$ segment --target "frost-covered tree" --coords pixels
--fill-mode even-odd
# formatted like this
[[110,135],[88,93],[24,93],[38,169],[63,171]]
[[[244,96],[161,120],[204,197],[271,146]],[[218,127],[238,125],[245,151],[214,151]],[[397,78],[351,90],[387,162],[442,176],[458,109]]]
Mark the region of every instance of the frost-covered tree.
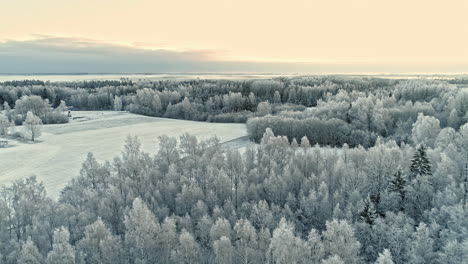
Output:
[[121,96],[115,96],[114,100],[113,101],[113,107],[114,111],[121,111],[123,107],[122,101],[120,97]]
[[187,264],[191,264],[200,263],[200,248],[199,246],[191,234],[184,229],[181,233],[179,237],[179,241],[177,246],[172,253],[172,257],[175,263]]
[[449,127],[442,129],[437,137],[435,142],[434,145],[436,147],[443,149],[447,148],[450,145],[448,144],[452,144],[455,142],[456,134],[457,134],[455,130],[456,129],[450,128],[452,127]]
[[223,236],[228,238],[231,239],[231,235],[232,231],[231,226],[228,220],[224,218],[218,218],[215,223],[212,227],[210,231],[210,238],[213,244],[216,240],[218,240]]
[[12,134],[16,133],[16,125],[14,121],[11,121],[9,127],[9,133]]
[[[145,88],[137,90],[136,94],[133,98],[133,100],[131,104],[126,107],[130,112],[147,115],[154,116],[158,116],[161,114],[162,106],[160,98],[158,92],[148,88]],[[117,99],[117,107],[121,102],[119,104],[119,99]],[[115,106],[115,98],[114,100],[114,110],[116,110]],[[121,97],[115,97],[120,98]]]
[[0,136],[5,136],[9,133],[8,132],[10,126],[10,123],[8,119],[4,114],[0,113]]
[[47,260],[47,264],[75,264],[75,250],[69,242],[70,238],[70,235],[67,229],[63,227],[55,230],[53,239],[52,250],[48,253]]
[[310,252],[305,241],[304,241],[299,237],[295,236],[294,231],[294,226],[283,218],[282,218],[276,229],[274,230],[270,245],[267,252],[267,258],[269,261],[269,263],[280,264],[284,264],[289,263],[296,264],[305,262],[308,258]]
[[299,145],[296,139],[297,138],[293,138],[291,142],[291,147],[295,148],[299,147]]
[[338,220],[334,219],[326,222],[326,230],[323,234],[324,243],[325,247],[325,251],[329,257],[330,256],[337,255],[348,263],[359,263],[360,259],[359,254],[359,250],[361,246],[360,242],[355,238],[354,232],[351,225],[350,225],[344,220]]
[[424,176],[419,176],[412,180],[407,189],[407,196],[405,208],[405,212],[409,214],[411,217],[417,221],[421,221],[421,218],[425,211],[430,209],[432,206],[434,193],[434,189],[432,183],[428,177],[429,176],[423,175]]
[[42,118],[46,118],[46,116],[51,110],[52,109],[47,99],[45,100],[43,99],[39,96],[30,96],[24,95],[26,96],[23,96],[15,102],[15,113],[26,117],[28,112],[32,112],[35,116],[37,116],[42,119]]
[[279,92],[277,91],[275,91],[273,99],[273,103],[277,104],[281,103],[281,96]]
[[257,115],[260,116],[264,116],[270,114],[271,114],[272,110],[270,103],[267,101],[263,102],[260,102],[257,107]]
[[391,253],[388,249],[383,249],[385,250],[381,253],[379,253],[379,255],[375,263],[376,264],[394,264]]
[[393,176],[390,180],[389,185],[389,190],[398,194],[399,198],[398,204],[401,211],[405,210],[404,209],[404,205],[406,198],[407,186],[407,182],[404,175],[402,174],[401,170],[398,170]]
[[121,242],[119,238],[113,235],[100,218],[97,221],[85,228],[84,237],[77,244],[78,263],[95,264],[108,264],[123,263]]
[[176,230],[176,225],[175,220],[171,217],[167,217],[163,222],[161,225],[161,231],[160,235],[159,240],[161,244],[160,247],[161,247],[160,256],[161,262],[166,263],[168,263],[171,256],[171,253],[173,249],[177,246],[178,240],[179,239]]
[[[213,245],[213,249],[215,254],[215,259],[216,263],[223,264],[230,264],[235,262],[233,262],[234,254],[234,249],[229,238],[222,236],[220,239],[215,241]],[[248,263],[250,262],[246,262],[244,263]]]
[[155,217],[140,198],[137,198],[133,201],[132,208],[124,218],[124,223],[126,228],[125,237],[125,244],[129,251],[132,259],[139,263],[154,263],[158,257],[158,245],[159,241],[160,225]]
[[59,105],[57,106],[55,110],[58,114],[62,114],[67,111],[68,111],[68,108],[65,101],[61,100]]
[[371,200],[369,196],[369,194],[366,199],[364,201],[363,207],[360,212],[359,215],[359,221],[364,222],[368,224],[372,225],[376,219],[377,219],[378,215],[375,209],[374,204]]
[[411,161],[411,165],[410,170],[412,174],[413,177],[420,176],[428,175],[432,175],[431,169],[431,165],[427,157],[425,145],[420,145],[417,149]]
[[325,256],[324,246],[322,241],[321,236],[315,229],[311,229],[308,235],[307,244],[308,249],[310,250],[309,261],[313,263],[319,263],[321,259]]
[[413,125],[412,133],[413,141],[417,144],[423,144],[430,147],[433,147],[436,138],[440,131],[440,123],[438,119],[434,117],[430,116],[426,116],[422,113],[419,113],[416,121]]
[[448,126],[449,126],[456,129],[459,127],[460,123],[460,118],[456,109],[452,109],[452,112],[451,110],[447,123],[448,121]]
[[457,159],[459,159],[462,169],[462,179],[464,187],[463,202],[464,206],[467,207],[468,201],[468,122],[460,127],[455,140],[456,143],[456,147],[459,152],[459,155]]
[[432,175],[432,167],[427,157],[426,150],[424,145],[420,145],[413,156],[411,161],[410,172],[412,178],[408,185],[407,189],[407,202],[408,206],[405,206],[406,212],[409,214],[415,219],[419,221],[421,217],[425,210],[430,209],[434,190],[432,183],[429,177]]
[[10,116],[11,112],[11,108],[9,104],[7,104],[9,103],[5,101],[3,104],[3,110],[5,111],[5,115],[8,117]]
[[177,147],[177,141],[175,138],[164,135],[165,136],[159,136],[158,138],[159,142],[159,146],[158,157],[157,157],[162,164],[161,163],[161,168],[163,172],[167,172],[169,168],[170,165],[174,164],[178,161],[180,157],[178,148]]
[[255,229],[247,219],[241,219],[236,222],[238,223],[234,226],[236,254],[239,258],[238,263],[258,263],[260,254],[257,249],[258,247],[258,242],[257,233]]
[[27,113],[25,121],[23,123],[26,137],[27,136],[33,141],[34,141],[39,137],[41,136],[42,132],[42,122],[40,118],[36,116],[30,111]]
[[412,239],[410,242],[408,254],[408,259],[409,259],[408,263],[414,264],[433,263],[435,256],[433,250],[434,242],[432,238],[430,237],[430,233],[429,229],[426,224],[422,223],[416,228],[416,231],[413,235]]
[[38,249],[30,237],[23,244],[21,247],[17,261],[18,264],[44,264],[44,259],[42,255],[40,253]]
[[310,148],[311,144],[310,146],[310,142],[306,136],[304,136],[301,138],[300,145],[304,150],[305,150],[309,148]]
[[324,259],[319,263],[323,264],[345,264],[345,263],[341,257],[337,255],[334,255],[329,257],[325,259]]
[[440,257],[439,257],[444,263],[451,264],[456,264],[461,263],[465,264],[468,263],[468,239],[463,240],[465,241],[460,242],[453,240],[448,241],[447,244],[443,246],[442,252],[439,253]]

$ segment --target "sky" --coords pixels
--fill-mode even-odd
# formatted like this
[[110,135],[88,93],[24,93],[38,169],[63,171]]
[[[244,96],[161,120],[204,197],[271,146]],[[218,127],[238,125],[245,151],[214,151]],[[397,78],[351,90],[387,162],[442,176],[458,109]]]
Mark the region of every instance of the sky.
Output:
[[0,0],[2,8],[0,19],[0,73],[87,72],[267,72],[334,73],[405,73],[409,72],[434,73],[468,73],[468,0],[306,0],[185,0],[162,1],[158,0]]

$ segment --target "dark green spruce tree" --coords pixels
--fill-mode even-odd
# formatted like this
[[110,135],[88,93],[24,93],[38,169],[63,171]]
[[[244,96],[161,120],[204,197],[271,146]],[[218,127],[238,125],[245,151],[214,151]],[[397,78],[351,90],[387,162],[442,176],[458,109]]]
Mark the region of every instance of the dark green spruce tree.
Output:
[[393,176],[390,181],[389,184],[389,190],[398,194],[400,198],[399,204],[400,210],[401,211],[403,211],[405,206],[404,207],[406,196],[406,192],[407,182],[404,175],[402,174],[401,170],[398,170]]
[[425,146],[421,144],[416,151],[412,158],[411,163],[410,169],[413,179],[417,176],[432,175],[431,168],[431,166],[427,157],[426,150]]
[[432,175],[431,168],[424,145],[420,145],[416,151],[411,161],[410,172],[411,179],[407,188],[408,192],[407,199],[405,207],[405,211],[416,221],[420,221],[424,212],[432,207],[433,186],[429,176]]
[[378,217],[379,216],[375,208],[374,204],[370,198],[369,194],[366,199],[364,201],[364,205],[360,213],[359,220],[361,222],[363,222],[372,225],[374,224],[374,222]]

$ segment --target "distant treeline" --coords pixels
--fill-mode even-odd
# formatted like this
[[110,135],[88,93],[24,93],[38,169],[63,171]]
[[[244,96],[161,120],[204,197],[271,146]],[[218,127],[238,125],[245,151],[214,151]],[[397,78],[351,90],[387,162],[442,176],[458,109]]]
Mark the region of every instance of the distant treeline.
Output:
[[447,80],[405,80],[370,78],[333,77],[326,76],[311,78],[278,78],[270,80],[185,80],[133,81],[126,79],[114,81],[45,82],[41,81],[16,81],[0,84],[0,103],[6,102],[13,109],[17,100],[24,96],[36,95],[48,100],[54,109],[63,101],[74,110],[124,110],[143,115],[202,121],[247,123],[251,138],[258,141],[268,126],[275,134],[288,136],[289,141],[307,136],[312,142],[323,145],[340,146],[345,142],[353,146],[362,145],[367,147],[373,145],[377,137],[390,137],[400,143],[412,141],[407,136],[411,131],[419,113],[437,118],[441,127],[451,127],[456,128],[468,121],[468,94],[465,79]]
[[340,146],[347,142],[350,146],[362,145],[368,147],[374,145],[376,138],[381,137],[393,139],[398,143],[413,143],[410,135],[414,132],[415,126],[418,119],[430,130],[437,132],[442,128],[449,127],[456,129],[468,121],[468,91],[465,85],[454,85],[443,81],[423,80],[411,80],[409,81],[401,81],[390,86],[359,91],[342,89],[335,93],[329,92],[321,97],[313,107],[303,111],[283,111],[275,115],[253,118],[247,123],[250,136],[254,140],[258,142],[267,127],[271,128],[275,134],[287,136],[290,141],[294,139],[298,140],[303,136],[307,136],[313,144],[317,143],[323,145]]

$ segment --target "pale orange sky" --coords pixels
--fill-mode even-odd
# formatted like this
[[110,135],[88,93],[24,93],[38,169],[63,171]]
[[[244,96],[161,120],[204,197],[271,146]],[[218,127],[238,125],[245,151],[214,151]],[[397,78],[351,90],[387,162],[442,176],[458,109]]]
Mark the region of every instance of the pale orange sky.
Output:
[[164,1],[136,0],[1,0],[0,31],[0,40],[20,40],[31,39],[41,35],[92,39],[100,42],[122,44],[142,48],[157,48],[183,50],[214,50],[213,60],[221,60],[312,62],[372,62],[400,64],[410,63],[468,63],[468,0],[462,0],[320,0],[249,0],[191,0],[187,1],[173,0]]

